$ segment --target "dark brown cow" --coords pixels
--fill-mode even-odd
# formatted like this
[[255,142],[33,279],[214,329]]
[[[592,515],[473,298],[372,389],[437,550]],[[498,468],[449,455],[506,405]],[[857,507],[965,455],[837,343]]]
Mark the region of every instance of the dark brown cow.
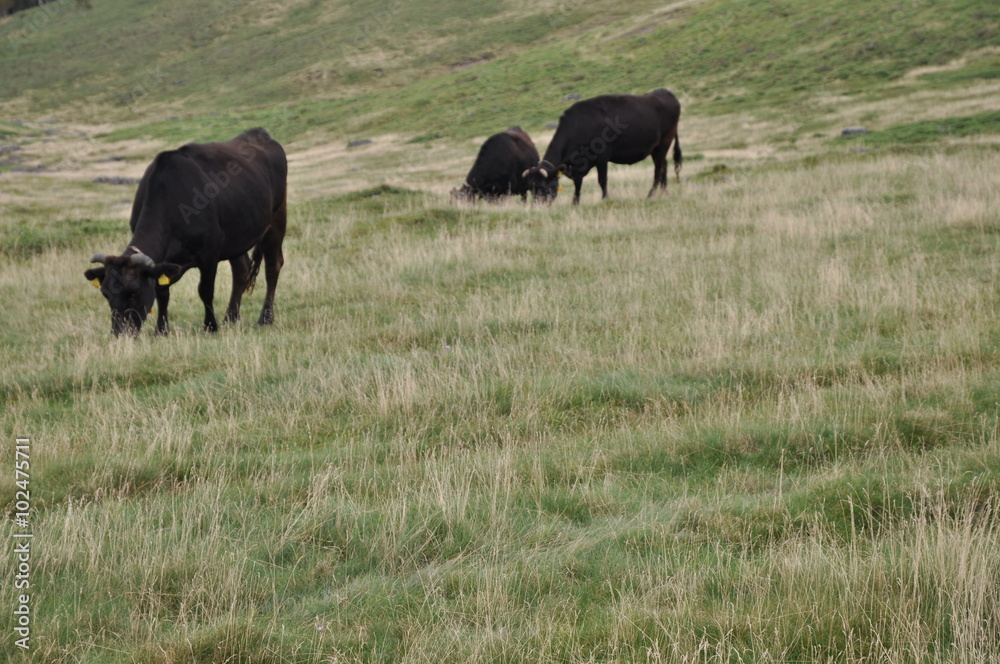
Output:
[[575,190],[573,202],[578,205],[583,178],[591,169],[596,167],[603,198],[607,198],[607,163],[634,164],[652,155],[654,164],[654,180],[650,198],[661,187],[665,193],[667,186],[667,170],[666,159],[670,144],[674,143],[673,156],[678,182],[682,159],[678,136],[680,104],[675,95],[666,89],[659,89],[644,95],[605,95],[579,101],[566,110],[560,118],[557,130],[542,160],[523,174],[533,189],[547,188],[555,196],[559,174],[564,174],[574,182]]
[[520,126],[515,126],[491,136],[482,144],[476,159],[461,188],[451,190],[452,197],[471,199],[482,198],[491,201],[510,195],[519,195],[525,200],[530,188],[522,174],[527,169],[537,164],[539,160],[539,154],[530,136]]
[[[283,262],[282,245],[286,230],[286,192],[287,162],[283,148],[263,129],[256,127],[227,142],[186,145],[157,155],[142,177],[133,204],[130,225],[133,235],[121,255],[93,254],[91,261],[102,265],[85,271],[85,276],[101,289],[111,308],[113,334],[137,334],[156,299],[158,307],[157,332],[168,333],[169,286],[193,267],[200,271],[199,295],[205,307],[204,328],[212,332],[219,329],[213,306],[216,273],[219,261],[229,261],[233,271],[233,289],[225,321],[237,321],[242,293],[251,290],[262,261],[265,265],[267,291],[258,324],[271,324],[274,319],[274,292]],[[253,249],[252,260],[246,253]]]

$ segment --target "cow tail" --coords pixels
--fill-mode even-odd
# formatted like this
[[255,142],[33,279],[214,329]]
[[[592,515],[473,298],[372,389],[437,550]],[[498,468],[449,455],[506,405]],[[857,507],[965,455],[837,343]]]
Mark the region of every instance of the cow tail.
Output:
[[248,275],[247,282],[244,292],[248,294],[252,293],[254,289],[256,280],[262,263],[263,255],[260,244],[259,242],[253,249],[251,261],[250,270]]
[[679,185],[680,182],[680,175],[683,159],[681,147],[679,141],[679,135],[675,133],[673,153],[673,159],[675,167],[675,174]]

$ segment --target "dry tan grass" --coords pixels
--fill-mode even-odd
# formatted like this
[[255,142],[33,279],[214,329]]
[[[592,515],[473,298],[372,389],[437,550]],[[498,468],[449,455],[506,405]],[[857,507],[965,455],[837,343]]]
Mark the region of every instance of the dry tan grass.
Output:
[[[202,333],[194,278],[177,283],[171,307],[178,326],[172,338],[111,339],[105,304],[80,275],[92,247],[76,244],[2,262],[0,285],[8,353],[0,373],[6,398],[3,430],[31,433],[39,490],[37,584],[59,610],[36,617],[43,661],[183,661],[205,643],[248,661],[700,661],[992,661],[1000,650],[994,631],[998,602],[995,467],[1000,429],[988,401],[995,379],[997,157],[992,138],[947,141],[934,154],[848,153],[822,159],[825,138],[804,139],[788,154],[769,147],[783,126],[740,117],[702,118],[691,112],[682,138],[693,159],[663,200],[644,201],[653,175],[650,164],[610,168],[611,202],[602,204],[593,174],[576,209],[564,194],[551,208],[528,208],[515,201],[446,215],[447,190],[461,181],[479,145],[409,144],[407,135],[375,136],[373,145],[350,149],[317,133],[290,145],[292,219],[274,329],[232,326],[213,336]],[[46,225],[88,215],[111,216],[124,190],[89,186],[91,176],[115,171],[98,160],[127,148],[134,169],[160,146],[139,144],[86,147],[79,165],[60,174],[3,174],[0,205]],[[305,205],[383,182],[421,191],[382,211],[343,203]],[[68,137],[24,148],[41,160],[80,142]],[[734,168],[726,178],[693,178],[723,160]],[[0,473],[0,495],[13,490],[11,473]],[[910,513],[891,500],[913,500]],[[987,87],[968,92],[975,105]],[[0,581],[13,588],[9,565]]]

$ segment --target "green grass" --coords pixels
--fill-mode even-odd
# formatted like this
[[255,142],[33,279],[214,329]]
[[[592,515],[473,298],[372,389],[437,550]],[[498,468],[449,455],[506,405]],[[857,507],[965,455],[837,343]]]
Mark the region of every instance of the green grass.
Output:
[[968,116],[945,118],[898,125],[865,135],[858,135],[847,137],[850,141],[879,146],[929,143],[948,138],[962,138],[987,134],[993,134],[1000,130],[1000,110]]
[[[151,2],[81,8],[68,1],[1,20],[0,135],[36,173],[0,172],[0,427],[9,435],[0,491],[8,516],[15,515],[13,437],[31,436],[32,651],[13,646],[16,566],[0,571],[3,661],[114,663],[303,662],[977,662],[999,658],[1000,552],[1000,370],[995,77],[998,18],[990,3],[696,2],[668,8],[656,3],[503,3],[471,12],[461,3],[298,3]],[[244,298],[243,321],[206,335],[194,275],[172,287],[170,338],[114,339],[105,301],[82,277],[91,253],[124,248],[132,188],[96,185],[95,175],[138,176],[157,150],[190,141],[224,139],[253,124],[266,126],[289,150],[290,219],[274,327],[254,327],[262,289]],[[481,137],[517,123],[536,135],[567,106],[567,93],[639,92],[662,86],[678,90],[684,105],[685,180],[665,197],[647,201],[651,166],[611,167],[607,202],[589,177],[579,208],[563,193],[554,205],[449,205],[447,193],[468,170]],[[833,137],[856,123],[873,132],[848,141]],[[229,270],[222,268],[215,302],[229,291]],[[19,529],[10,518],[0,530],[9,544]],[[374,142],[348,151],[345,141],[359,136]]]
[[1,253],[5,308],[4,428],[32,436],[34,661],[139,662],[275,661],[634,661],[695,655],[707,661],[984,660],[1000,651],[987,625],[998,597],[996,512],[998,441],[995,233],[992,152],[968,147],[933,156],[927,166],[908,154],[854,155],[808,166],[744,171],[730,181],[686,184],[665,200],[645,201],[646,172],[615,170],[620,199],[602,204],[447,208],[426,192],[385,185],[293,207],[275,327],[257,330],[247,321],[212,336],[201,332],[193,280],[180,282],[172,299],[173,337],[114,340],[108,332],[106,305],[80,275],[90,251],[123,242],[126,234],[79,235],[56,214],[36,214],[40,245]]
[[82,240],[101,241],[107,238],[118,238],[121,234],[121,220],[68,219],[59,221],[46,227],[39,227],[37,223],[22,217],[16,221],[0,226],[0,254],[17,258],[24,258],[42,253],[51,249],[70,246],[77,246]]
[[[234,125],[264,124],[282,141],[319,129],[341,137],[374,131],[406,133],[414,137],[464,138],[491,134],[500,126],[520,124],[532,132],[558,117],[570,92],[587,96],[608,92],[608,80],[621,92],[642,92],[665,86],[694,101],[699,116],[746,113],[797,123],[800,116],[840,110],[815,97],[840,95],[859,100],[893,98],[892,84],[916,68],[945,65],[972,53],[964,66],[916,78],[912,90],[943,89],[995,78],[991,48],[1000,45],[1000,22],[988,2],[968,0],[943,7],[922,3],[860,5],[849,1],[737,3],[709,0],[658,13],[655,3],[634,0],[626,6],[525,6],[510,1],[469,16],[449,5],[344,3],[333,7],[311,3],[283,9],[257,4],[233,13],[222,1],[183,8],[162,3],[122,8],[100,5],[90,12],[59,4],[37,30],[30,27],[31,12],[17,14],[0,27],[11,63],[0,80],[0,94],[9,99],[20,98],[46,113],[72,108],[74,119],[109,125],[111,140],[150,135],[170,142],[216,138]],[[47,57],[65,64],[40,71],[29,64]],[[102,27],[107,40],[83,39]],[[127,63],[111,54],[130,53]]]

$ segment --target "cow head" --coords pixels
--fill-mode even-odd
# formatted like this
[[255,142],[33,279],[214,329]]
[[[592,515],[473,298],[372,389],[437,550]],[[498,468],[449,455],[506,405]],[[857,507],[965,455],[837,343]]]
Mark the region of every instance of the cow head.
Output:
[[112,331],[116,337],[123,334],[137,335],[154,302],[156,285],[167,285],[179,278],[183,271],[181,266],[168,263],[157,264],[147,255],[138,252],[125,256],[110,256],[102,253],[94,254],[90,260],[102,266],[85,270],[85,277],[100,289],[110,305],[112,316]]
[[457,205],[463,202],[470,202],[475,203],[477,197],[468,183],[464,183],[461,188],[454,188],[450,190],[450,201],[452,205]]
[[553,166],[550,162],[542,160],[539,164],[524,171],[521,176],[525,181],[534,198],[540,202],[551,203],[557,196],[559,189],[559,182],[560,168]]

